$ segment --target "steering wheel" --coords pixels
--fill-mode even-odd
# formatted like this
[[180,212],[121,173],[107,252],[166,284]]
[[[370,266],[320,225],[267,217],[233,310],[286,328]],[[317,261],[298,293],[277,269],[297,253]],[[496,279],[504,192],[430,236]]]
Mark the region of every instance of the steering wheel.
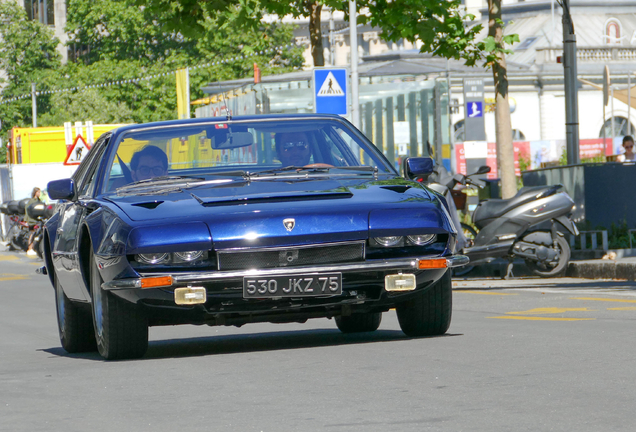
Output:
[[324,163],[312,163],[314,164],[309,164],[304,166],[303,168],[329,168],[334,167],[333,165]]

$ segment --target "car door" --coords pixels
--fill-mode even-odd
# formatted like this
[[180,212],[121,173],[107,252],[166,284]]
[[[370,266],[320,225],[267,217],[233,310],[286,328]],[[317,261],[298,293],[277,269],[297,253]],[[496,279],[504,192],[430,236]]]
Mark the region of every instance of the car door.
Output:
[[61,205],[59,223],[52,252],[56,274],[67,296],[73,300],[86,302],[90,300],[89,292],[86,288],[81,270],[79,256],[79,229],[85,217],[94,210],[89,204],[94,194],[100,165],[111,135],[106,134],[100,137],[73,176],[76,187],[76,196],[74,200],[65,202]]

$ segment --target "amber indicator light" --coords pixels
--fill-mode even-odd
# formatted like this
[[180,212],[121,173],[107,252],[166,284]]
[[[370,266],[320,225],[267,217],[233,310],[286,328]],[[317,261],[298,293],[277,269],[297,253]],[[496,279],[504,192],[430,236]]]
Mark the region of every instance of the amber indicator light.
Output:
[[447,267],[447,263],[445,258],[438,258],[436,259],[419,260],[418,268],[421,269],[436,269],[445,268]]
[[141,279],[141,288],[151,288],[168,286],[172,286],[173,281],[171,276],[162,276],[160,277],[150,277]]

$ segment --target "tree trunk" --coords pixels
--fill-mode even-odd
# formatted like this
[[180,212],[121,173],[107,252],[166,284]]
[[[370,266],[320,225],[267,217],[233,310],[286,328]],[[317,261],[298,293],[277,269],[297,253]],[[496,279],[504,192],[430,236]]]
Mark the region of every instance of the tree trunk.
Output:
[[309,12],[309,30],[311,49],[311,53],[313,60],[315,66],[324,66],[324,61],[322,37],[321,26],[321,18],[322,4],[318,4],[315,0],[308,0],[306,3],[306,8]]
[[[514,161],[514,151],[512,141],[512,132],[510,115],[507,70],[505,55],[501,52],[497,54],[498,59],[492,66],[495,91],[495,107],[496,137],[498,172],[502,187],[502,198],[507,199],[515,195],[517,190]],[[503,29],[497,21],[501,19],[501,0],[488,0],[489,14],[489,36],[493,36],[498,46],[503,48]]]

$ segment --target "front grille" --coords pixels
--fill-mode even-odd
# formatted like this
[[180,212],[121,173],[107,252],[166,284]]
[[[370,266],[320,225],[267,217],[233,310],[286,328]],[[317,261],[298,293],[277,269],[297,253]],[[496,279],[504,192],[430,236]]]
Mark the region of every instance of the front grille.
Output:
[[296,266],[306,266],[355,262],[364,261],[364,255],[365,241],[358,242],[337,243],[329,244],[293,247],[253,249],[225,251],[221,250],[217,251],[218,267],[220,271],[258,269]]

